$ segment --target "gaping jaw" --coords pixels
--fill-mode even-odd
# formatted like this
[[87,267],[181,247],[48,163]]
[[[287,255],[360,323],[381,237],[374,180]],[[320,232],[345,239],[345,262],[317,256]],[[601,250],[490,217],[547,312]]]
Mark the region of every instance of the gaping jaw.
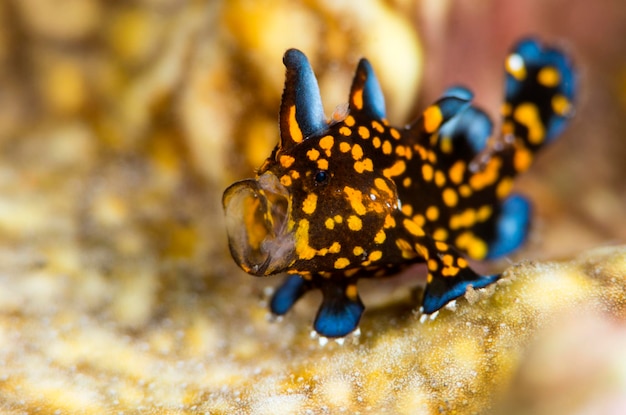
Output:
[[285,271],[293,262],[295,255],[295,245],[293,232],[288,224],[291,211],[291,205],[288,191],[279,181],[276,176],[270,173],[265,173],[256,180],[249,179],[238,182],[230,186],[224,193],[223,200],[229,244],[232,255],[237,263],[244,271],[257,276],[271,275]]

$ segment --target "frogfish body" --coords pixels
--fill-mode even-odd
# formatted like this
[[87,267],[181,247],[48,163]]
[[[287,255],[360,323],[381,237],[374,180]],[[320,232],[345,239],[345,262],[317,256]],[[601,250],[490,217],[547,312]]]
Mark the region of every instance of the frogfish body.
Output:
[[230,249],[235,262],[245,271],[256,276],[287,274],[287,278],[273,295],[269,306],[274,314],[284,315],[305,292],[319,288],[324,297],[314,322],[314,330],[326,337],[343,337],[356,329],[364,309],[357,290],[358,279],[390,277],[413,263],[427,263],[428,277],[422,305],[424,314],[431,314],[465,293],[467,287],[482,288],[497,281],[500,275],[480,276],[469,267],[466,257],[479,260],[505,256],[521,246],[529,230],[531,206],[525,197],[511,192],[514,176],[529,169],[537,151],[560,135],[573,111],[576,85],[572,63],[563,53],[529,38],[518,43],[505,60],[505,92],[500,133],[491,137],[493,124],[484,112],[471,104],[472,92],[462,87],[451,87],[414,122],[402,128],[390,126],[386,118],[384,96],[369,61],[361,59],[350,90],[347,113],[341,119],[328,121],[323,111],[317,80],[304,53],[292,48],[285,53],[286,79],[280,110],[280,141],[254,178],[235,183],[225,191],[223,199]]

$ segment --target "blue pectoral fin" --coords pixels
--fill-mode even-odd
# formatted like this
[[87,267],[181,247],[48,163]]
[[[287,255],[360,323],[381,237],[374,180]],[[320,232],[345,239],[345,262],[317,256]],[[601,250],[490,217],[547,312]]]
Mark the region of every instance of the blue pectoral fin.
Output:
[[347,293],[347,286],[341,285],[330,285],[323,287],[323,301],[317,314],[314,324],[314,329],[322,336],[334,338],[346,336],[355,330],[358,326],[364,307],[360,299],[356,293],[356,287],[352,286],[354,289],[354,293],[351,298]]
[[495,259],[510,254],[521,246],[526,239],[530,226],[530,221],[532,210],[530,202],[524,197],[514,193],[503,201],[500,214],[496,219],[495,228],[495,238],[488,243],[488,250],[487,259]]
[[270,309],[273,314],[278,315],[283,315],[289,311],[297,301],[299,299],[308,291],[312,289],[311,284],[298,275],[290,275],[285,280],[277,289],[270,300]]
[[430,314],[435,312],[443,307],[448,303],[453,300],[464,295],[468,287],[471,286],[476,289],[483,288],[495,282],[500,278],[500,274],[488,276],[481,276],[477,274],[469,268],[464,268],[455,277],[445,277],[440,274],[434,275],[431,281],[427,286],[425,292],[422,306],[424,314]]

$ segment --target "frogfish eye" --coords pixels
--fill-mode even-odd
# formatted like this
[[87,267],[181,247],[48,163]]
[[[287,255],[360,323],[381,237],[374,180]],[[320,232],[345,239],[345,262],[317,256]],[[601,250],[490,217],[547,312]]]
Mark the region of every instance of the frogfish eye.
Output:
[[329,174],[328,172],[324,170],[320,170],[315,174],[314,179],[316,184],[323,184],[327,182],[329,178]]

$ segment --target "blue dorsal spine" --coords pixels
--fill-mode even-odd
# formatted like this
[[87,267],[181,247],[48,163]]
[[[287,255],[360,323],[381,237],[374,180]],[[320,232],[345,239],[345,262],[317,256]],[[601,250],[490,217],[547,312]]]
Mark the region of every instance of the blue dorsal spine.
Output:
[[349,105],[352,110],[358,110],[363,112],[370,117],[374,119],[382,119],[386,118],[386,109],[384,97],[380,84],[375,74],[371,65],[367,59],[363,58],[359,62],[350,92],[350,100]]
[[[311,136],[323,132],[328,126],[324,112],[317,79],[306,56],[300,51],[296,49],[289,49],[285,54],[283,60],[286,70],[286,76],[285,87],[282,98],[280,114],[281,146],[285,147],[294,142],[298,142]],[[300,135],[294,138],[293,131],[299,131]],[[291,114],[291,110],[295,108],[295,118]],[[294,121],[298,125],[293,125]]]

